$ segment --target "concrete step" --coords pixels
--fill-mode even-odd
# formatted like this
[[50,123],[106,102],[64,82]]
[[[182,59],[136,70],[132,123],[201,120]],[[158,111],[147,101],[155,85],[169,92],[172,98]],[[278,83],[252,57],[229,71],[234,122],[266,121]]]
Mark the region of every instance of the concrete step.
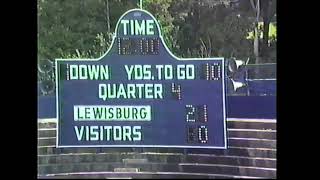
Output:
[[117,172],[140,172],[140,169],[138,168],[114,168],[114,170],[112,171]]
[[250,119],[231,119],[231,118],[227,120],[227,128],[230,129],[252,129],[269,130],[276,130],[276,120],[262,120],[256,119],[258,120]]
[[265,148],[276,149],[276,144],[277,144],[276,140],[263,139],[249,138],[240,138],[236,137],[238,138],[228,138],[228,146],[239,147],[243,147],[260,148]]
[[203,154],[214,155],[221,156],[219,155],[232,156],[236,156],[253,157],[272,158],[276,158],[276,149],[263,148],[259,148],[241,147],[237,147],[229,146],[228,149],[224,150],[214,149],[188,149],[187,153],[190,154]]
[[56,145],[56,137],[39,137],[38,140],[38,146],[48,146],[52,145],[50,146]]
[[181,171],[185,172],[200,173],[214,173],[243,176],[253,176],[262,177],[275,178],[276,176],[276,169],[272,168],[261,168],[257,167],[241,166],[218,165],[210,164],[202,164],[198,163],[198,164],[193,163],[187,164],[188,163],[182,164],[181,162],[180,166],[182,166]]
[[54,128],[40,128],[42,129],[38,129],[38,137],[56,137],[56,130],[58,129]]
[[54,174],[46,175],[48,176],[42,175],[38,176],[38,178],[45,179],[98,179],[134,179],[132,178],[139,179],[237,179],[241,178],[250,179],[266,179],[262,177],[244,176],[239,176],[227,175],[207,173],[206,174],[202,173],[194,173],[172,172],[133,172],[129,173],[115,172],[75,172],[73,173],[64,173]]
[[[44,164],[38,165],[38,174],[50,174],[59,173],[80,172],[93,172],[106,171],[111,172],[109,171],[116,172],[132,172],[132,170],[140,172],[140,171],[153,172],[179,172],[179,165],[177,164],[159,163],[148,163],[140,164],[142,163],[126,165],[125,164],[121,162],[115,163],[117,162],[113,162],[111,163],[81,163],[59,164]],[[122,168],[129,168],[127,169],[120,169]]]
[[184,162],[187,163],[196,163],[225,165],[242,166],[250,166],[259,167],[272,168],[276,168],[276,159],[272,158],[257,158],[251,157],[231,156],[218,156],[212,155],[214,156],[206,155],[188,155],[187,157],[186,155]]
[[38,146],[38,155],[55,154],[61,154],[80,153],[134,153],[136,149],[132,148],[96,148],[92,147],[72,148],[56,148],[56,146],[54,145],[50,145],[46,146]]
[[38,129],[51,128],[56,128],[56,123],[57,125],[56,121],[57,122],[56,120],[47,121],[43,120],[45,121],[40,120],[42,121],[38,121]]
[[126,172],[175,172],[196,173],[221,174],[239,176],[245,176],[268,177],[272,178],[276,177],[276,169],[272,168],[263,168],[244,166],[237,166],[221,165],[211,164],[189,163],[172,164],[168,163],[156,163],[132,164],[126,168],[122,163],[73,163],[73,164],[39,165],[38,168],[38,174],[48,174],[78,172],[98,172],[103,171]]
[[86,147],[78,148],[73,148],[75,147],[69,148],[58,148],[57,149],[55,145],[49,145],[45,146],[38,146],[38,154],[42,155],[47,154],[57,154],[64,153],[62,154],[75,153],[133,153],[137,152],[141,153],[146,152],[167,153],[184,153],[185,149],[179,148],[105,148],[107,147],[99,148],[90,147],[84,148]]
[[270,130],[252,129],[228,129],[227,134],[228,137],[230,138],[239,137],[244,138],[248,138],[265,139],[276,140],[276,130]]
[[148,159],[144,158],[145,159],[135,159],[132,157],[124,159],[122,159],[122,162],[125,164],[134,164],[143,163],[141,164],[145,163],[148,163]]
[[[237,138],[228,138],[228,146],[239,147],[244,147],[261,148],[272,148],[276,149],[276,140],[263,139],[247,138],[241,138],[235,137]],[[43,138],[38,138],[38,146],[48,146],[52,145],[52,146],[56,144],[56,138],[54,137],[45,137]]]
[[100,154],[92,153],[86,153],[84,154],[68,154],[48,155],[38,155],[38,164],[57,164],[61,163],[65,164],[72,163],[83,163],[108,162],[123,162],[124,164],[137,163],[144,163],[148,162],[148,159],[142,159],[144,155],[136,154],[131,154],[111,153],[98,153]]
[[[275,158],[276,158],[276,150],[274,149],[260,148],[245,148],[233,147],[229,147],[229,148],[225,150],[209,149],[201,149],[193,150],[195,149],[188,150],[188,154],[205,154],[224,155],[235,156],[254,157]],[[109,150],[105,152],[99,148],[58,148],[58,149],[53,146],[38,146],[38,155],[56,154],[60,154],[81,153],[122,153],[134,153],[134,151],[129,151],[130,149],[123,148],[122,151],[118,151],[110,149]],[[147,152],[153,152],[151,151],[144,151]],[[155,152],[158,153],[160,152]]]
[[258,158],[235,156],[227,156],[205,155],[194,155],[172,154],[163,154],[159,153],[155,154],[119,154],[111,153],[97,154],[91,153],[93,154],[74,154],[52,155],[38,155],[38,164],[57,164],[80,163],[91,163],[102,162],[109,163],[116,162],[118,163],[123,162],[124,164],[128,164],[149,163],[147,162],[156,163],[193,163],[216,164],[232,165],[245,166],[251,166],[272,168],[276,168],[276,159],[266,158]]

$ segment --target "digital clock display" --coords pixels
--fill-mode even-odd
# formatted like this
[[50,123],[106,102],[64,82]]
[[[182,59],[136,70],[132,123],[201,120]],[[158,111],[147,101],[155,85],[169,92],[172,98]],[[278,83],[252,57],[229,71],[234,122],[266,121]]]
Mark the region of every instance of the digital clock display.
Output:
[[118,38],[118,54],[121,55],[158,55],[159,53],[160,39],[158,38],[131,38],[127,37],[125,38]]

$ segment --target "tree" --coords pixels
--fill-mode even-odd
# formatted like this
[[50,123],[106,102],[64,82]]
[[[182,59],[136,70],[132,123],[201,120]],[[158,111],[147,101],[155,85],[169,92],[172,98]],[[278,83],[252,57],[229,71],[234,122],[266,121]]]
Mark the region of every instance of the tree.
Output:
[[[143,8],[152,13],[159,22],[165,41],[169,48],[176,56],[183,57],[209,57],[216,56],[245,58],[252,57],[253,61],[257,57],[259,63],[266,62],[275,54],[275,49],[276,41],[267,36],[269,28],[268,27],[274,17],[276,0],[162,0],[143,0]],[[38,34],[38,57],[41,59],[50,59],[70,57],[78,57],[97,58],[104,54],[110,45],[117,21],[123,13],[132,8],[137,8],[139,4],[139,0],[92,0],[88,1],[84,0],[74,1],[52,0],[38,0],[38,17],[39,21]],[[261,31],[263,34],[263,38],[255,37],[253,41],[247,38],[247,34],[253,30],[257,36]],[[259,30],[259,23],[264,20],[264,26]],[[259,14],[257,10],[259,4]]]
[[261,57],[259,51],[260,53],[259,44],[259,29],[260,11],[261,11],[260,4],[260,0],[250,0],[251,5],[253,10],[255,14],[254,29],[254,47],[255,63],[258,64],[261,62]]
[[[111,42],[112,35],[114,32],[115,26],[120,16],[127,10],[135,7],[135,2],[131,1],[113,0],[93,0],[89,1],[85,0],[74,1],[52,0],[38,0],[38,59],[48,59],[77,57],[86,58],[97,58],[106,52]],[[110,9],[107,7],[113,7]]]
[[173,51],[174,47],[174,43],[175,39],[173,38],[174,30],[173,20],[174,20],[169,11],[169,8],[174,1],[170,0],[144,0],[143,3],[143,9],[145,9],[153,14],[158,21],[160,25],[165,42],[170,50]]
[[263,35],[262,52],[262,56],[265,60],[265,62],[268,62],[270,57],[268,56],[269,54],[269,33],[270,25],[271,21],[274,16],[276,12],[276,0],[264,0],[262,1],[261,2],[261,10],[263,21]]
[[[269,46],[269,33],[270,25],[271,21],[276,13],[276,0],[250,0],[250,3],[254,13],[255,13],[254,28],[254,45],[255,63],[258,64],[268,62],[270,62],[271,57],[270,50],[272,50]],[[263,33],[262,42],[260,42],[260,38],[259,36],[260,31]],[[259,24],[261,21],[263,22],[261,27],[263,28],[261,30]],[[275,51],[271,53],[275,54]]]
[[235,56],[243,58],[247,58],[251,53],[250,40],[246,39],[246,38],[251,22],[247,17],[247,10],[243,10],[228,1],[209,1],[189,0],[187,1],[175,1],[170,10],[174,19],[173,23],[179,30],[176,37],[177,39],[177,47],[179,55],[183,57],[206,57],[219,56],[228,57]]

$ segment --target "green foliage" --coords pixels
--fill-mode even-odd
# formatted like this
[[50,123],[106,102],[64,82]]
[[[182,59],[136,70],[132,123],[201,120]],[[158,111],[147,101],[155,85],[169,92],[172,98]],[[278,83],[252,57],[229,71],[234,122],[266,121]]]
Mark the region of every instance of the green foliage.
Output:
[[[270,23],[269,26],[269,36],[270,40],[276,40],[277,38],[277,31],[276,24],[274,23]],[[263,22],[259,22],[259,24],[258,24],[260,32],[259,33],[259,38],[262,39],[263,37]],[[254,35],[253,31],[249,32],[248,33],[247,39],[254,39]]]
[[[177,36],[179,47],[179,55],[183,57],[207,57],[218,56],[229,57],[234,56],[242,58],[250,56],[250,42],[245,38],[250,22],[245,18],[241,17],[241,11],[229,8],[222,4],[220,5],[210,6],[210,3],[205,3],[201,4],[195,1],[190,0],[188,4],[182,1],[181,4],[175,4],[174,12],[180,7],[183,7],[184,11],[180,14],[176,14],[177,23],[175,23],[179,28],[178,36]],[[185,7],[187,5],[190,7]]]
[[47,58],[51,59],[60,58],[78,57],[77,49],[80,53],[81,57],[86,58],[93,57],[97,58],[106,52],[110,44],[115,27],[115,25],[121,15],[122,14],[129,9],[134,8],[134,2],[130,1],[109,0],[110,14],[110,22],[111,27],[110,32],[107,31],[106,6],[106,0],[72,0],[65,1],[61,0],[38,0],[38,19],[39,23],[38,30],[38,58]]
[[[222,4],[217,0],[143,0],[143,8],[152,13],[159,22],[165,42],[171,51],[178,57],[205,57],[222,56],[227,58],[232,56],[245,59],[249,57],[253,57],[253,40],[247,38],[249,32],[253,32],[254,13],[251,7],[249,0],[242,0],[237,4],[226,5]],[[102,56],[106,52],[110,45],[117,21],[122,14],[128,10],[134,8],[139,8],[139,0],[42,0],[38,0],[38,59],[73,58],[97,58]],[[266,50],[269,54],[267,57],[272,59],[271,62],[275,61],[276,55],[276,36],[272,36],[270,40],[270,46]],[[270,31],[271,35],[276,32],[276,28]],[[110,31],[108,31],[108,22],[110,25]],[[107,4],[109,4],[109,12],[107,10]],[[108,13],[109,15],[109,23],[107,19]],[[265,62],[270,62],[270,60],[265,60]]]
[[169,11],[169,7],[174,3],[172,0],[144,0],[143,3],[143,8],[150,12],[150,13],[154,15],[160,25],[161,30],[166,44],[171,51],[173,50],[173,46],[174,38],[173,33],[174,29],[173,20],[174,20]]

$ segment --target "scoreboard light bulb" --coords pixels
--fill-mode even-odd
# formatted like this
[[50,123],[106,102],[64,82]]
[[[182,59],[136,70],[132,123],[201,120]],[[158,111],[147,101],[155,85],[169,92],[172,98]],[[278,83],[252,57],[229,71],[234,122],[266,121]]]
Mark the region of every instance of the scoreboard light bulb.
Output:
[[221,67],[222,66],[218,65],[218,78],[221,78],[220,73],[221,75]]
[[70,77],[69,73],[70,75],[69,70],[69,64],[67,64],[67,73],[66,77],[68,81],[70,79],[69,75]]
[[214,66],[211,66],[211,78],[214,79],[215,78],[214,73]]
[[118,53],[120,56],[121,52],[121,47],[120,42],[120,38],[118,38]]
[[209,74],[209,64],[207,62],[206,67],[206,80],[209,80],[210,75]]
[[204,109],[204,117],[206,123],[207,121],[207,109],[205,104]]

